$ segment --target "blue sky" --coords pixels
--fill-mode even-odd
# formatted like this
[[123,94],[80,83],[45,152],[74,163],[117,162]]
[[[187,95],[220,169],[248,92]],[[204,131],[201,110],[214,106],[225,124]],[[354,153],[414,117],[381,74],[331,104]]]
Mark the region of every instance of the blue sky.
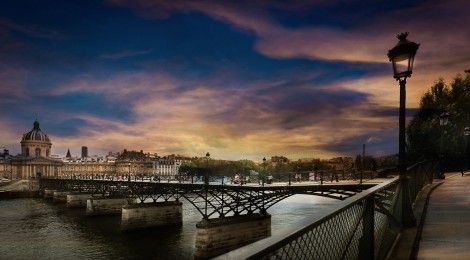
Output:
[[103,155],[110,151],[137,150],[164,155],[173,153],[191,156],[204,156],[208,150],[215,159],[258,159],[281,154],[291,159],[354,156],[362,152],[362,144],[366,144],[366,153],[377,156],[397,153],[399,89],[386,54],[397,42],[396,35],[405,31],[410,31],[409,39],[421,44],[416,57],[415,70],[407,85],[408,116],[417,110],[421,96],[440,76],[450,82],[456,74],[468,69],[470,32],[466,27],[470,6],[464,1],[267,1],[153,1],[149,0],[69,1],[44,1],[6,0],[0,2],[0,122],[0,147],[6,147],[15,154],[19,152],[22,134],[30,130],[36,117],[53,142],[53,153],[63,157],[69,148],[73,155],[80,155],[81,146],[88,146],[91,154]]

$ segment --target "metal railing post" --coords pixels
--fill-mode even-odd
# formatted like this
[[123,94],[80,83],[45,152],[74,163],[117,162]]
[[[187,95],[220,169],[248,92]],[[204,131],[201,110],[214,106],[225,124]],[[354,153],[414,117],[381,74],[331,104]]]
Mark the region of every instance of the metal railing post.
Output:
[[362,236],[359,241],[359,259],[364,260],[373,260],[375,255],[374,242],[374,195],[367,197],[367,199],[363,201],[364,208],[362,218]]

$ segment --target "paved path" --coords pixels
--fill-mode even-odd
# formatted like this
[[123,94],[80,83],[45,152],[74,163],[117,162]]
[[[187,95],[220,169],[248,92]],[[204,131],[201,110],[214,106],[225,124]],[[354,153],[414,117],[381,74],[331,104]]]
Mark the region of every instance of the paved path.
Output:
[[457,259],[459,260],[470,259],[470,172],[468,172],[462,177],[459,173],[447,176],[444,183],[439,186],[431,193],[423,228],[417,259],[425,260],[436,259]]

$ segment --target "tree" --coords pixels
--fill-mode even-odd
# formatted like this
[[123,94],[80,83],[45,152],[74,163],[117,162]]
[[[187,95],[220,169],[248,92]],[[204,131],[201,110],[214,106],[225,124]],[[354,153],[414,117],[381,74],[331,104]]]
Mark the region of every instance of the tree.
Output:
[[[410,162],[416,162],[423,159],[438,159],[442,155],[443,159],[448,162],[460,162],[464,160],[466,150],[463,132],[465,127],[470,126],[470,70],[466,70],[464,75],[457,75],[450,85],[447,85],[442,77],[436,81],[429,91],[422,96],[418,113],[412,119],[406,130],[408,139],[407,142],[407,157]],[[444,113],[449,113],[449,123],[445,126],[440,126],[439,121],[439,116]]]

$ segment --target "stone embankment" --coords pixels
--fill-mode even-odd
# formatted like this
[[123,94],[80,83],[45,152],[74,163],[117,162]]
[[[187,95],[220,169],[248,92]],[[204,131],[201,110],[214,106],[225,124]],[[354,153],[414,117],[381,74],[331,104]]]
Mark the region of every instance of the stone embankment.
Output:
[[39,189],[39,182],[36,180],[18,180],[0,187],[0,199],[26,198],[38,198],[42,196],[42,192]]

